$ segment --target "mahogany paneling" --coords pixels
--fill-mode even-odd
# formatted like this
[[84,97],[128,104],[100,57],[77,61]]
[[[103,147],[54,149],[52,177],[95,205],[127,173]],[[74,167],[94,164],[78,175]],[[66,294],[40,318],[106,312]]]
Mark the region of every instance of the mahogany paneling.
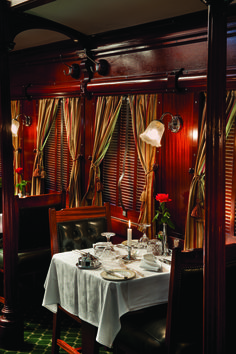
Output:
[[[163,21],[130,28],[129,31],[125,30],[114,31],[93,36],[91,54],[95,60],[105,59],[110,67],[105,77],[95,72],[91,74],[91,79],[87,84],[87,92],[97,94],[103,94],[137,92],[172,92],[177,88],[171,86],[170,74],[182,70],[177,81],[178,88],[189,91],[198,91],[206,88],[207,66],[207,11],[195,15],[179,17],[170,21]],[[55,44],[11,53],[11,90],[12,98],[25,98],[25,88],[27,87],[27,94],[35,98],[44,97],[75,95],[81,94],[81,89],[83,85],[83,81],[87,79],[80,55],[83,51],[79,46],[75,46],[71,41],[64,41]],[[228,25],[228,61],[227,82],[229,88],[235,87],[236,68],[235,63],[236,20],[233,16],[236,8],[232,5]],[[74,63],[79,64],[81,69],[81,75],[77,80],[68,75],[68,66]]]
[[[33,170],[33,166],[35,157],[36,141],[37,135],[36,137],[37,120],[38,122],[37,115],[37,111],[38,105],[35,100],[31,101],[23,100],[21,106],[21,113],[31,117],[32,119],[32,124],[30,127],[24,126],[21,121],[20,141],[21,141],[20,147],[22,148],[21,157],[21,167],[23,167],[23,174],[24,172],[23,178],[28,181],[31,181]],[[28,184],[26,190],[27,193],[30,193],[31,185],[32,184]]]
[[226,282],[225,275],[225,168],[225,116],[226,106],[225,102],[226,90],[226,58],[227,44],[226,25],[227,21],[225,9],[226,5],[224,0],[215,2],[207,1],[209,12],[208,56],[207,108],[206,121],[207,128],[206,133],[206,165],[205,188],[205,230],[203,250],[204,250],[204,268],[203,305],[204,309],[203,338],[203,354],[219,354],[225,352],[226,344],[226,335],[225,326],[226,322],[225,313],[226,307],[225,286]]
[[[22,345],[24,340],[23,327],[23,322],[19,315],[17,299],[17,243],[15,239],[17,228],[15,221],[14,192],[13,167],[13,152],[11,128],[11,112],[10,93],[9,60],[7,45],[1,45],[0,50],[0,139],[1,148],[0,149],[2,165],[2,185],[3,219],[3,236],[4,268],[5,272],[3,281],[4,285],[4,296],[5,300],[0,317],[0,346],[9,349],[15,349]],[[9,27],[9,4],[5,1],[0,1],[0,43],[7,43]]]
[[[171,214],[171,218],[176,226],[175,231],[179,234],[184,235],[185,226],[189,192],[189,188],[192,178],[192,174],[188,173],[190,168],[194,168],[197,150],[198,134],[198,118],[199,98],[193,93],[183,94],[163,94],[163,112],[169,112],[175,115],[180,115],[183,120],[183,128],[177,133],[171,133],[168,129],[168,123],[171,119],[169,115],[165,116],[163,122],[165,125],[165,132],[162,139],[161,146],[158,150],[158,158],[159,168],[157,174],[157,193],[168,193],[172,201],[167,204]],[[175,234],[170,229],[168,233]]]
[[[91,51],[96,60],[105,59],[109,65],[108,73],[104,77],[95,72],[87,85],[87,90],[91,97],[85,99],[83,109],[84,136],[83,157],[82,163],[83,169],[83,189],[86,190],[88,181],[94,134],[94,119],[96,95],[100,95],[157,92],[164,93],[160,113],[169,111],[173,114],[180,114],[183,118],[184,123],[181,132],[177,134],[170,133],[167,129],[163,139],[163,145],[158,151],[158,158],[159,168],[156,174],[155,193],[162,192],[169,193],[174,201],[169,204],[172,217],[177,226],[175,232],[183,237],[184,233],[188,196],[188,192],[192,177],[189,173],[189,168],[194,168],[197,146],[197,135],[199,112],[198,91],[206,90],[207,76],[207,11],[198,14],[177,18],[170,21],[162,21],[124,30],[114,31],[93,36],[93,46]],[[80,95],[84,76],[83,72],[78,80],[68,76],[68,68],[65,64],[77,63],[81,65],[81,48],[75,46],[67,41],[52,45],[11,53],[11,88],[12,98],[25,98],[25,87],[29,86],[26,93],[33,98]],[[236,73],[235,58],[236,22],[233,16],[235,10],[231,9],[228,27],[228,69],[227,73],[228,87],[235,88],[235,81]],[[30,133],[35,129],[35,125],[24,130],[25,148],[24,159],[34,162],[31,151],[33,140],[37,138]],[[30,110],[31,101],[24,105]],[[116,217],[123,218],[122,213],[117,213]],[[138,217],[132,214],[133,221]],[[26,175],[30,174],[26,167]]]

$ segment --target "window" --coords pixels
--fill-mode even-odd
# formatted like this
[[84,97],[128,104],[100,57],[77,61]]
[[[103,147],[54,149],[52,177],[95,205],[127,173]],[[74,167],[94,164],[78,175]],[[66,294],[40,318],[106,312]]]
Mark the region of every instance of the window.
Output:
[[45,170],[47,175],[46,182],[46,192],[54,191],[67,190],[69,183],[70,172],[72,167],[72,159],[68,147],[66,135],[66,129],[63,116],[62,101],[59,106],[58,113],[55,121],[52,128],[44,150],[44,158]]
[[[128,98],[126,96],[123,100],[119,118],[116,125],[109,148],[105,156],[103,163],[103,195],[104,201],[116,206],[123,206],[125,210],[133,210],[139,213],[141,203],[140,198],[145,182],[145,173],[138,158],[133,135],[131,114],[129,102]],[[121,194],[122,198],[121,200],[118,186],[120,178],[122,179],[120,184],[121,188]]]
[[227,139],[226,140],[226,144],[225,165],[225,229],[226,235],[230,236],[234,234],[232,226],[231,217],[231,215],[234,215],[234,212],[232,213],[231,201],[233,184],[233,173],[234,151],[234,146],[235,126],[235,122],[234,122],[230,131]]

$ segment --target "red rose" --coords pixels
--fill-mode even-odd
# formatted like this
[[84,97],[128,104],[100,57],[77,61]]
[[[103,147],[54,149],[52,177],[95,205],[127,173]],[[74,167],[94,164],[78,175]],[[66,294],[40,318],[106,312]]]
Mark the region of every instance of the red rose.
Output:
[[20,167],[16,169],[15,168],[15,172],[20,175],[24,174],[23,173],[23,169],[24,168]]
[[173,200],[169,199],[169,194],[157,194],[156,196],[156,200],[160,202],[160,203],[172,201]]

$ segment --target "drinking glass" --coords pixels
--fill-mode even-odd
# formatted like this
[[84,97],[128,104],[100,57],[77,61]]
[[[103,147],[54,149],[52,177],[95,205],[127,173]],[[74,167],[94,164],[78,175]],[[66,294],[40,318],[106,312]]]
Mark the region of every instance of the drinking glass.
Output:
[[149,241],[149,239],[146,233],[147,228],[151,226],[150,224],[146,224],[144,223],[139,225],[143,233],[142,237],[139,240],[139,247],[142,248],[146,248]]
[[110,237],[115,236],[115,233],[111,232],[105,232],[101,233],[101,235],[106,237],[107,238],[107,242],[111,243],[110,238]]
[[115,260],[116,256],[116,253],[112,244],[110,240],[110,237],[115,236],[115,233],[109,232],[105,232],[101,233],[101,235],[106,237],[107,238],[107,242],[105,247],[101,255],[101,258],[106,261],[110,261]]
[[155,238],[156,239],[149,240],[147,247],[147,253],[151,253],[155,256],[157,256],[162,255],[163,251],[162,250],[162,240]]

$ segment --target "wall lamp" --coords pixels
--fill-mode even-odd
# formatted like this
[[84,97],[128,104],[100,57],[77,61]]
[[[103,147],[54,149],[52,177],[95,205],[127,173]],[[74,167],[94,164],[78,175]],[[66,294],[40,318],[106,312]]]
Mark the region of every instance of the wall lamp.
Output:
[[171,120],[168,124],[168,128],[171,132],[176,133],[181,129],[183,124],[182,119],[180,116],[174,116],[170,113],[168,112],[164,112],[166,113],[163,113],[160,119],[161,120],[155,120],[150,123],[146,129],[141,135],[140,133],[140,137],[144,142],[153,146],[160,147],[161,145],[161,139],[163,135],[165,128],[164,124],[162,122],[165,116],[169,115],[171,116]]
[[20,122],[19,120],[20,116],[24,116],[21,118],[23,125],[27,126],[31,126],[32,122],[32,118],[23,114],[18,114],[12,121],[12,127],[11,125],[12,134],[15,138],[18,134],[18,131],[20,126]]

